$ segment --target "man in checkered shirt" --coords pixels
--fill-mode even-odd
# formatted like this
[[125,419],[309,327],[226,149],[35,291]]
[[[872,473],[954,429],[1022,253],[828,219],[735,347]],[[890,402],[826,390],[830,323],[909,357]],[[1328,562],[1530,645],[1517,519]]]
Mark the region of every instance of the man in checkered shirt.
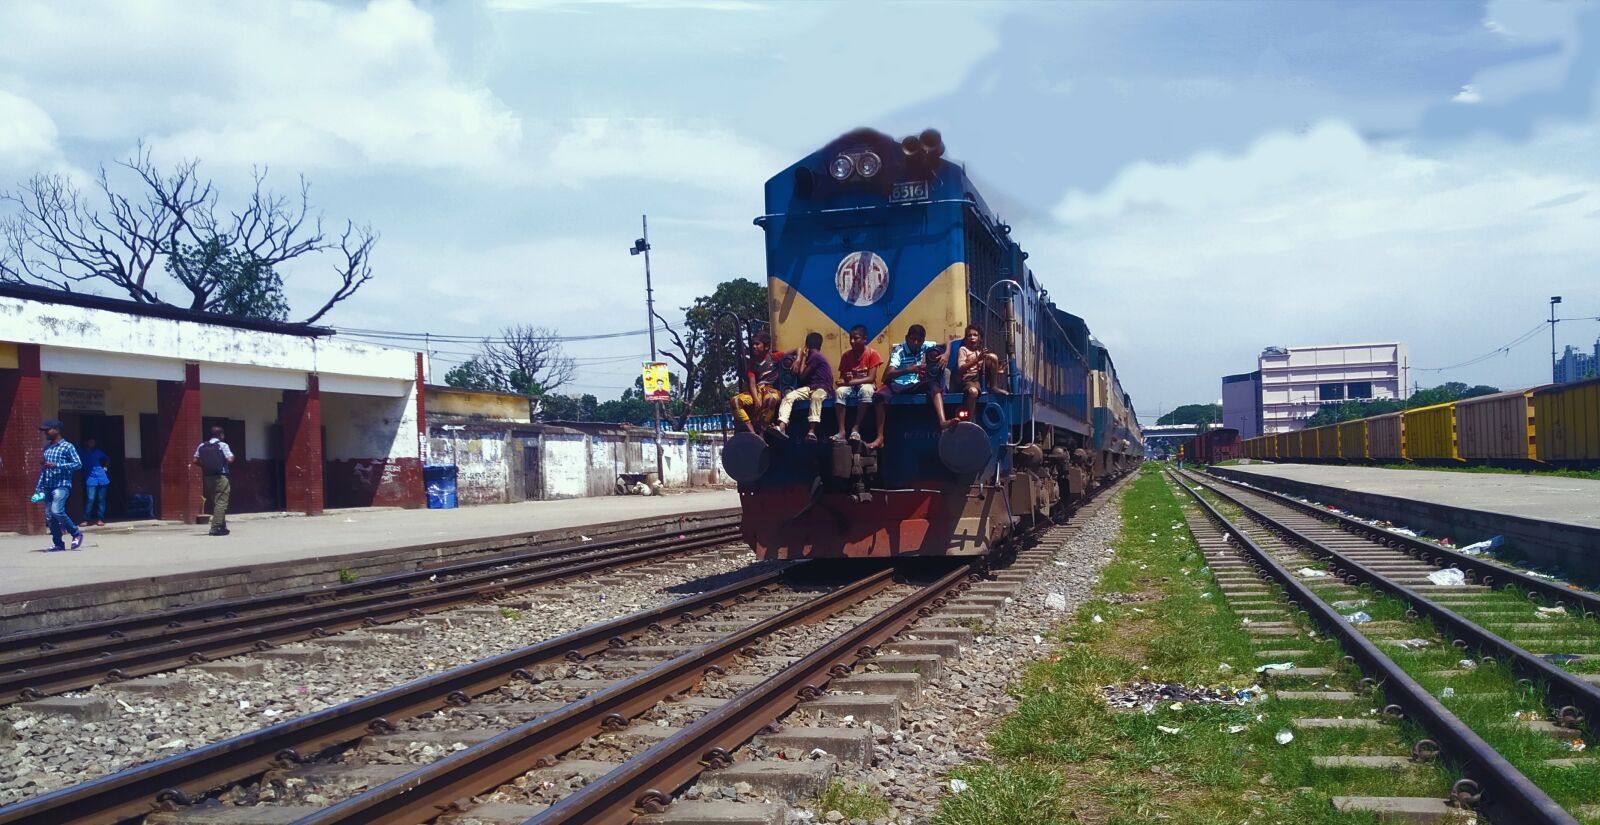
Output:
[[84,541],[83,534],[66,513],[66,503],[71,489],[73,473],[82,467],[78,450],[61,435],[62,421],[49,419],[40,425],[40,430],[46,434],[47,442],[43,450],[41,469],[36,486],[36,494],[42,494],[46,505],[46,519],[52,536],[53,546],[48,552],[63,551],[69,549],[63,542],[63,530],[72,536],[71,549],[78,550]]

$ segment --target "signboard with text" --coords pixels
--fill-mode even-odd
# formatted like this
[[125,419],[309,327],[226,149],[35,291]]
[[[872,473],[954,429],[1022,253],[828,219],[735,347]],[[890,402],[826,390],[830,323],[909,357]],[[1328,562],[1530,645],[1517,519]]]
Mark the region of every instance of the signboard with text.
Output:
[[670,375],[667,364],[663,362],[644,362],[643,367],[643,379],[644,399],[649,402],[666,402],[671,400]]
[[92,389],[61,387],[58,391],[58,407],[61,412],[72,412],[105,413],[105,389]]

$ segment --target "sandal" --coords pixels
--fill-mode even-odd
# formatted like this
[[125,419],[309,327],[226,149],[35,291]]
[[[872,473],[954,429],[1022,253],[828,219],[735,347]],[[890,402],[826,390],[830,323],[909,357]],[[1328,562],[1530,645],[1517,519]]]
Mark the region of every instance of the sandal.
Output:
[[810,444],[814,444],[818,442],[818,438],[815,432],[808,432],[803,439],[804,442]]
[[862,437],[859,431],[853,430],[849,434],[848,439],[852,442],[858,442],[862,440]]

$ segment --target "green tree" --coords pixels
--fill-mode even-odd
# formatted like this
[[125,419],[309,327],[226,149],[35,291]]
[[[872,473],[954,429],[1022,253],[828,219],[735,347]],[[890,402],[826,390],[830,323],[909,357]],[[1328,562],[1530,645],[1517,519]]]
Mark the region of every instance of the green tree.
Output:
[[642,423],[651,419],[653,415],[652,405],[643,399],[643,392],[641,388],[625,390],[620,399],[603,402],[597,406],[593,419],[596,421],[618,423]]
[[289,307],[283,291],[283,280],[270,263],[249,251],[231,248],[222,238],[210,237],[197,244],[176,244],[164,265],[168,274],[181,283],[192,284],[199,310],[238,317],[280,321],[288,320]]
[[445,385],[463,389],[483,391],[503,391],[492,369],[478,358],[474,357],[450,369],[445,376]]
[[1209,424],[1222,421],[1222,406],[1218,404],[1186,404],[1178,407],[1159,418],[1156,424],[1165,425]]
[[690,414],[719,411],[725,407],[727,398],[736,380],[736,372],[746,333],[745,325],[755,321],[765,321],[767,316],[768,290],[764,287],[744,277],[718,283],[711,295],[698,297],[692,305],[683,308],[685,320],[681,331],[656,315],[666,327],[668,341],[661,354],[682,369],[682,382],[673,386],[682,403],[673,405],[671,411],[680,424]]

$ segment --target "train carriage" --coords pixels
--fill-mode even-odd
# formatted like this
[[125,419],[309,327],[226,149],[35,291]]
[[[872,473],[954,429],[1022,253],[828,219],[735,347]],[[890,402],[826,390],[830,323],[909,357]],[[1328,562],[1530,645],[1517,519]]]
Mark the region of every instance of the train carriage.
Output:
[[[915,324],[937,345],[959,340],[969,322],[982,330],[986,347],[1003,359],[1005,387],[983,386],[974,418],[941,431],[925,393],[897,395],[889,401],[881,448],[866,447],[876,434],[869,423],[866,442],[834,441],[834,413],[827,410],[812,442],[801,437],[803,412],[787,438],[734,437],[724,451],[724,466],[739,483],[745,536],[760,558],[982,554],[989,552],[1020,526],[1047,518],[1062,499],[1079,497],[1135,464],[1144,451],[1130,399],[1123,390],[1107,349],[1093,340],[1083,319],[1059,308],[1028,266],[1028,256],[985,202],[961,165],[944,158],[943,140],[932,129],[899,142],[877,131],[857,129],[774,175],[765,185],[766,213],[755,221],[765,232],[771,330],[775,349],[793,349],[813,331],[822,334],[822,354],[835,365],[848,345],[848,329],[866,327],[869,346],[885,358]],[[952,418],[963,405],[960,386],[942,397]],[[951,342],[947,357],[954,362],[961,346]]]

